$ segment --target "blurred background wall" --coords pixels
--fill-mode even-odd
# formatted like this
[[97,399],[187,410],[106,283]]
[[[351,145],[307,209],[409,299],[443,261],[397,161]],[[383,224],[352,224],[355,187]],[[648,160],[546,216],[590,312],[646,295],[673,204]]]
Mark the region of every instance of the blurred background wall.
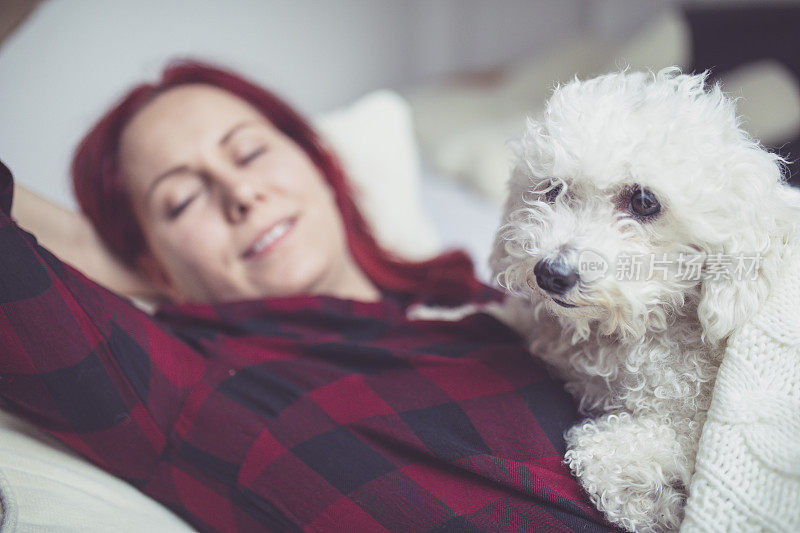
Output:
[[[309,112],[335,106],[378,86],[404,87],[446,74],[496,66],[528,58],[582,33],[625,35],[672,2],[631,0],[238,0],[48,0],[44,1],[2,0],[0,10],[6,25],[18,15],[39,6],[3,48],[0,61],[5,73],[25,79],[65,79],[77,69],[85,76],[86,88],[110,84],[108,80],[121,76],[135,80],[154,73],[166,57],[198,54],[258,73],[259,78],[295,101]],[[4,79],[3,94],[12,90],[13,80]],[[139,71],[131,72],[131,62]]]
[[[405,89],[454,73],[495,67],[529,58],[583,33],[627,34],[662,7],[660,3],[635,0],[498,0],[246,0],[224,1],[202,0],[45,0],[40,2],[4,0],[0,3],[1,29],[13,29],[0,46],[0,148],[5,159],[33,189],[69,202],[66,179],[53,180],[54,175],[63,177],[74,146],[87,124],[133,83],[155,76],[168,58],[192,55],[225,64],[269,86],[309,114],[343,104],[371,89],[382,87]],[[30,10],[27,20],[16,23]]]
[[[684,4],[676,1],[606,0],[151,0],[1,0],[0,15],[0,154],[25,184],[47,196],[71,205],[66,172],[73,148],[89,125],[132,84],[155,77],[169,58],[192,56],[226,65],[277,91],[300,109],[311,114],[344,104],[372,89],[386,87],[403,91],[411,98],[418,121],[423,149],[441,172],[457,174],[475,163],[463,157],[453,164],[452,149],[442,157],[444,143],[469,126],[494,125],[494,138],[480,138],[480,143],[496,145],[514,132],[508,123],[521,126],[525,111],[536,108],[558,77],[614,67],[622,56],[615,55],[629,40],[638,38],[634,53],[649,46],[657,61],[689,62],[675,34],[667,45],[644,38],[671,25],[652,26],[661,14]],[[509,79],[518,79],[519,92],[526,92],[528,100],[516,102],[508,92],[476,93],[476,88],[501,89]],[[469,96],[475,104],[457,109],[458,94]],[[728,6],[730,1],[691,2],[701,6]],[[473,145],[461,143],[454,152],[472,152]],[[453,88],[454,93],[443,92],[435,87]],[[584,58],[595,54],[591,67]],[[563,70],[551,70],[558,61]]]

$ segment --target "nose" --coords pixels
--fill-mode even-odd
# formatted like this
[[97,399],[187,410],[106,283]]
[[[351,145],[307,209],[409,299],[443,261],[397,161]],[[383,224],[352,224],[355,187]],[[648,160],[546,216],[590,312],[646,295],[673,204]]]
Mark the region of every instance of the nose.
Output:
[[538,285],[547,292],[562,295],[575,285],[579,278],[578,272],[562,261],[554,261],[543,259],[538,261],[534,268],[534,273]]
[[223,191],[223,198],[225,215],[231,222],[236,223],[246,219],[253,206],[260,200],[264,200],[265,196],[263,192],[255,187],[247,180],[241,177],[225,180],[221,184]]

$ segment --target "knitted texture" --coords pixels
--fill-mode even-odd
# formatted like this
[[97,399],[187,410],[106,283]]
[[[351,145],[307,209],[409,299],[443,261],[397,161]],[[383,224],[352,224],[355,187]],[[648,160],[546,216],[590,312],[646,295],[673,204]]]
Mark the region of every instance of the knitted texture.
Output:
[[718,375],[711,405],[701,438],[685,516],[681,531],[800,531],[800,308],[800,254],[796,254],[757,315],[730,338]]

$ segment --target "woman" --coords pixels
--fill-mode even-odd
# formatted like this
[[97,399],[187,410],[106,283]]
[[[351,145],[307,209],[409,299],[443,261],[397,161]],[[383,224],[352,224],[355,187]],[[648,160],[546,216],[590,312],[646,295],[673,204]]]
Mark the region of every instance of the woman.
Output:
[[6,341],[0,369],[0,393],[12,407],[102,467],[132,483],[203,531],[314,530],[608,530],[562,465],[562,432],[577,419],[569,398],[529,357],[516,334],[484,313],[454,321],[408,320],[405,312],[412,303],[448,305],[497,299],[500,295],[476,282],[466,256],[455,252],[418,265],[397,260],[377,245],[356,209],[341,170],[306,122],[271,94],[230,73],[201,64],[185,62],[166,69],[159,84],[135,88],[90,131],[76,153],[72,172],[79,203],[107,248],[135,274],[121,276],[110,259],[89,265],[90,275],[127,294],[155,291],[164,301],[151,317],[60,261],[10,221],[12,176],[0,178],[0,336]]

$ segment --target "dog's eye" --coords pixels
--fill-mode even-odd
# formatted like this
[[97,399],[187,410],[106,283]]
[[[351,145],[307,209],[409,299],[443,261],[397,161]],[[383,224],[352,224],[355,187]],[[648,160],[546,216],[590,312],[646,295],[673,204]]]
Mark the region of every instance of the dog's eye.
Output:
[[550,188],[545,192],[544,197],[545,201],[549,203],[554,203],[557,197],[562,189],[562,183],[554,184],[551,183]]
[[637,187],[633,190],[630,200],[630,209],[632,213],[640,217],[650,217],[656,215],[660,210],[661,206],[655,195],[649,190],[645,188]]

